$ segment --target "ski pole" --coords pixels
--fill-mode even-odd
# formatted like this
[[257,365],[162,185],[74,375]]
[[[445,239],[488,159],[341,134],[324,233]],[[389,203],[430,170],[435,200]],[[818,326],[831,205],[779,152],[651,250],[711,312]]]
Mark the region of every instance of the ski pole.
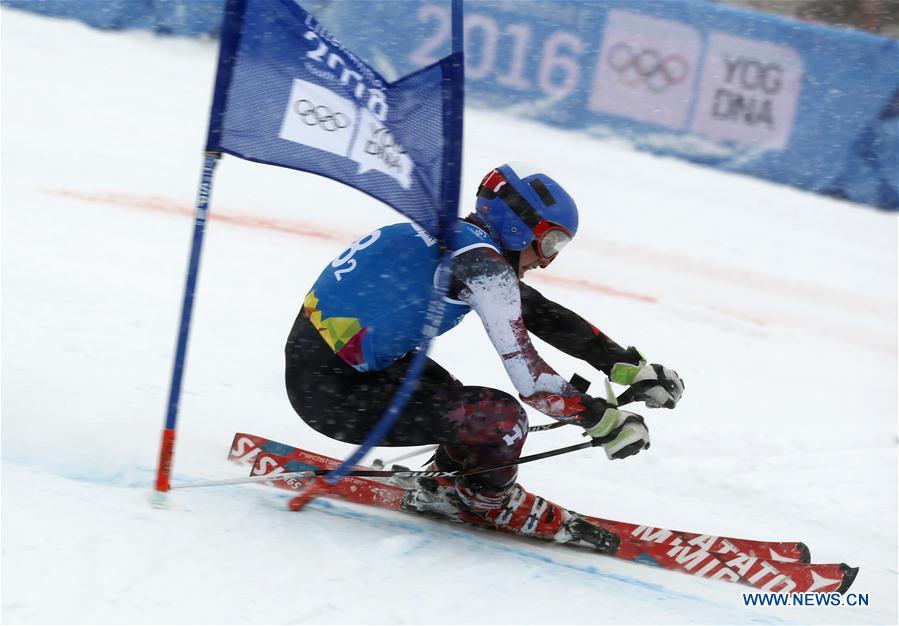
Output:
[[[595,438],[590,441],[521,457],[515,461],[506,464],[484,468],[476,468],[468,470],[443,471],[423,470],[384,470],[364,469],[350,470],[344,475],[357,477],[380,478],[396,477],[405,478],[453,478],[472,475],[506,468],[601,445]],[[286,472],[273,475],[266,475],[246,477],[237,479],[226,479],[174,485],[170,489],[184,489],[270,481],[294,478],[300,479],[326,476],[332,470],[326,469],[316,469],[293,472]]]
[[[453,478],[477,474],[511,467],[600,445],[598,440],[592,439],[590,441],[521,457],[513,462],[492,467],[450,471],[414,470],[393,470],[359,469],[348,471],[345,476],[376,478],[396,477],[401,478]],[[274,475],[253,476],[236,479],[226,479],[174,485],[170,489],[184,489],[261,482],[294,478],[298,479],[324,477],[334,470],[316,469],[293,472],[287,472]],[[634,401],[632,396],[627,389],[617,399],[619,405]],[[561,421],[551,424],[534,427],[543,430],[547,430],[572,423]],[[610,383],[606,382],[607,396],[612,404],[613,396]]]
[[423,454],[432,453],[440,446],[439,445],[432,445],[414,450],[386,460],[376,459],[373,462],[374,466],[378,469],[385,466],[394,464],[398,461],[402,460]]
[[[423,454],[433,452],[437,449],[438,445],[433,445],[422,448],[413,450],[392,458],[384,460],[380,459],[375,460],[376,469],[380,469],[396,462]],[[546,431],[556,429],[560,427],[573,424],[577,424],[577,420],[564,419],[545,424],[529,426],[528,431],[529,433]],[[582,393],[586,393],[591,383],[577,374],[574,374],[570,382],[576,389]],[[616,400],[617,406],[622,406],[633,401],[633,395],[630,389],[623,392]]]

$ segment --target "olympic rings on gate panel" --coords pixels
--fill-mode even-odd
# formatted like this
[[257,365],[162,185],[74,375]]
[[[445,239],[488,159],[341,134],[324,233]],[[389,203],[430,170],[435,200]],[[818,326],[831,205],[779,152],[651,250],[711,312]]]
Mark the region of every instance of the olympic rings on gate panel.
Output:
[[304,123],[310,126],[314,126],[318,125],[323,131],[332,132],[348,127],[350,123],[349,119],[344,113],[332,111],[330,108],[324,105],[317,105],[306,99],[300,99],[293,103],[293,111],[299,115]]
[[644,85],[653,93],[661,93],[685,80],[689,72],[688,62],[679,54],[662,55],[659,51],[652,48],[637,49],[626,43],[620,41],[609,50],[608,59],[608,66],[616,72],[622,83],[629,86]]

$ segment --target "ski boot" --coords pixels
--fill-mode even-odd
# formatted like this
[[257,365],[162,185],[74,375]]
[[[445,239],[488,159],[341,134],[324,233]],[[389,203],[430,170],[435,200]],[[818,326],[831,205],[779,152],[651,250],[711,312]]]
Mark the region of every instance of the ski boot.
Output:
[[[411,477],[395,476],[384,478],[377,478],[374,480],[406,489],[410,489],[417,486],[417,482],[415,478]],[[371,467],[376,470],[384,470],[388,469],[385,464],[381,459],[376,459],[372,462]],[[394,472],[401,471],[411,471],[411,468],[393,463],[389,469]]]
[[615,554],[621,541],[617,535],[590,522],[580,515],[543,498],[527,492],[520,484],[516,484],[511,497],[504,506],[496,510],[488,512],[486,516],[498,530],[515,534],[532,536],[558,543],[577,545],[605,554]]
[[426,514],[431,513],[457,522],[474,521],[465,519],[466,510],[459,498],[453,481],[445,478],[418,478],[415,487],[408,489],[401,505],[402,509]]
[[619,547],[620,539],[617,535],[587,520],[582,516],[528,492],[517,482],[502,503],[490,509],[471,506],[470,488],[456,485],[455,481],[439,478],[419,479],[418,487],[409,491],[403,501],[402,508],[422,513],[435,514],[453,521],[472,525],[492,528],[506,533],[583,547],[599,553],[614,554]]

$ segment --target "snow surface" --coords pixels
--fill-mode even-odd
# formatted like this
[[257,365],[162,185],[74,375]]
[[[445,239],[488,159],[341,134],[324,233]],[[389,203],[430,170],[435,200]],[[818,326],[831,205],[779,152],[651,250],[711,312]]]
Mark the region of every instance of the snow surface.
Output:
[[[467,111],[463,189],[472,192],[483,172],[505,160],[538,160],[565,182],[583,210],[581,235],[553,266],[532,280],[535,286],[684,376],[687,393],[676,411],[644,410],[654,438],[651,451],[613,464],[596,449],[522,467],[523,485],[568,507],[607,517],[695,531],[808,542],[815,560],[862,566],[853,591],[870,594],[870,607],[744,609],[741,588],[572,550],[465,531],[444,523],[321,501],[299,515],[286,511],[284,493],[254,484],[173,493],[168,511],[148,506],[167,392],[217,47],[215,42],[158,38],[145,33],[108,33],[2,8],[2,610],[5,623],[897,623],[896,427],[897,403],[897,215],[646,154],[490,112]],[[341,457],[352,448],[311,432],[293,413],[282,388],[282,345],[304,294],[322,267],[356,237],[397,218],[390,209],[357,192],[309,175],[225,158],[217,172],[185,382],[174,468],[176,482],[246,473],[224,461],[234,431],[248,431]],[[471,317],[436,345],[434,357],[467,382],[513,390],[476,317]],[[577,434],[563,429],[532,436],[527,453],[571,443]],[[559,372],[599,376],[587,366],[541,346]]]

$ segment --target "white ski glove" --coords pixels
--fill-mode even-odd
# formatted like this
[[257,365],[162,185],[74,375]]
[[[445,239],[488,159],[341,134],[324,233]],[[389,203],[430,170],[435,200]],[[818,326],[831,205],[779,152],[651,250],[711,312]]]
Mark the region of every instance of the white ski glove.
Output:
[[[611,406],[599,399],[594,398],[588,410],[580,414],[585,434],[593,438],[595,445],[601,445],[610,460],[622,459],[636,454],[650,447],[650,442],[648,430],[643,419],[640,415]],[[596,422],[595,415],[604,407],[601,417]]]
[[641,362],[640,366],[627,363],[616,363],[611,370],[611,381],[623,385],[631,386],[629,390],[635,401],[645,402],[646,406],[652,408],[673,408],[681,398],[685,387],[683,381],[675,371],[658,364],[648,364]]

